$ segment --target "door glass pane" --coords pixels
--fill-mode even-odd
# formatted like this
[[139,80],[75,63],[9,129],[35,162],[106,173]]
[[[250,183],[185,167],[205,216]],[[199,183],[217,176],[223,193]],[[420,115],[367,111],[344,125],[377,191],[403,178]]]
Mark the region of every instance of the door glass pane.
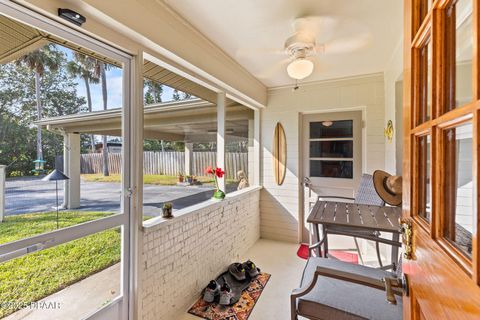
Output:
[[427,121],[431,119],[432,109],[432,60],[433,48],[432,43],[430,40],[427,47],[427,77],[426,81],[427,87],[426,94],[426,100],[424,117],[424,121]]
[[418,138],[417,139],[417,147],[418,151],[417,160],[417,169],[419,170],[417,199],[418,209],[418,215],[422,217],[426,220],[430,222],[431,218],[431,160],[430,156],[431,146],[431,141],[430,136],[423,136]]
[[353,137],[353,120],[341,120],[339,121],[333,121],[311,122],[310,125],[310,139],[325,138],[349,138]]
[[473,46],[472,13],[472,0],[458,0],[455,6],[455,40],[455,67],[455,108],[466,104],[472,101],[472,68]]
[[343,178],[349,178],[349,179],[353,178],[353,161],[334,161],[314,160],[310,160],[310,177],[320,177]]
[[417,78],[419,90],[414,92],[419,95],[416,101],[415,113],[416,115],[416,125],[419,125],[431,119],[431,113],[432,105],[431,101],[432,97],[432,48],[431,41],[429,40],[423,47],[419,48],[417,53],[418,55],[419,71],[420,69],[419,77]]
[[310,141],[310,157],[313,158],[319,157],[328,158],[353,158],[353,141]]
[[446,176],[445,193],[446,203],[445,210],[446,214],[444,228],[444,236],[467,256],[471,258],[472,252],[473,210],[473,191],[472,138],[472,124],[468,123],[445,131],[446,147],[445,153],[446,157],[445,162]]
[[[2,30],[4,37],[0,37],[0,47],[10,48],[12,55],[3,57],[0,66],[0,137],[0,164],[9,164],[6,169],[4,222],[0,227],[0,243],[13,241],[121,213],[121,191],[123,78],[124,74],[122,63],[67,41],[49,41],[56,37],[0,14],[0,25],[9,27]],[[31,39],[17,40],[19,29],[26,34],[45,37],[31,46],[25,46]],[[108,110],[109,116],[96,121],[98,114],[104,114]],[[56,174],[48,175],[56,170]]]

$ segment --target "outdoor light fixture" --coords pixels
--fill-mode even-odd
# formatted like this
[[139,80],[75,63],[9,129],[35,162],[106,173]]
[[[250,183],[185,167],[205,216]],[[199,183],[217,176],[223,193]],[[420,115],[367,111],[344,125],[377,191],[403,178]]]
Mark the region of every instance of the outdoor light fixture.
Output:
[[86,18],[80,14],[74,11],[69,9],[59,8],[58,11],[58,16],[78,26],[82,26],[81,25],[86,22]]
[[290,63],[287,67],[287,72],[290,77],[294,79],[301,80],[311,75],[313,71],[314,67],[314,66],[313,62],[307,59],[303,58],[298,58],[300,59],[296,59]]

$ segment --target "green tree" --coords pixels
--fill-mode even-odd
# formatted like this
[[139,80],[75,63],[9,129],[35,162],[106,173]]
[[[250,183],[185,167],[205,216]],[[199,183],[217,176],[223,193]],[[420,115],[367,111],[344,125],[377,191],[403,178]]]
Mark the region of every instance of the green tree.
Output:
[[[26,65],[17,63],[11,63],[0,66],[0,163],[9,165],[6,172],[21,175],[31,174],[32,162],[35,158],[36,150],[36,138],[37,130],[32,124],[38,117],[36,105],[36,89],[35,78],[30,70]],[[40,85],[41,89],[42,112],[41,117],[50,117],[74,114],[86,109],[86,99],[77,95],[76,86],[76,79],[65,71],[66,59],[61,59],[59,67],[56,71],[45,72],[41,78]],[[63,138],[58,134],[42,129],[42,151],[43,159],[47,161],[46,166],[47,170],[54,167],[55,157],[63,152]]]
[[163,86],[163,85],[157,82],[151,80],[145,79],[144,82],[144,104],[147,105],[154,104],[162,102]]
[[172,97],[174,101],[180,101],[181,99],[179,91],[176,89],[174,89],[173,92]]
[[[64,54],[57,50],[55,46],[51,44],[48,44],[43,47],[27,54],[17,60],[16,64],[27,66],[30,70],[34,72],[35,78],[35,91],[37,114],[37,120],[41,120],[42,116],[41,83],[41,79],[46,71],[56,71],[60,64]],[[42,144],[42,130],[40,124],[37,127],[37,140],[36,145],[37,155],[37,159],[43,159]]]
[[[68,62],[67,67],[68,72],[73,76],[83,79],[86,91],[88,111],[92,112],[93,109],[92,102],[90,84],[96,84],[100,82],[98,68],[98,63],[96,59],[87,55],[75,51],[74,55],[74,61]],[[95,150],[95,145],[94,134],[90,135],[91,145],[91,151],[94,152]]]
[[178,101],[191,99],[194,97],[189,93],[183,92],[176,89],[174,89],[173,92],[172,97],[174,101]]

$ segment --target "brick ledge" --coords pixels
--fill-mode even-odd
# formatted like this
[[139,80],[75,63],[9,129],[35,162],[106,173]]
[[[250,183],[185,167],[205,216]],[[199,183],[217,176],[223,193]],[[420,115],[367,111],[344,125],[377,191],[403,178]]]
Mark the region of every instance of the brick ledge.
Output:
[[237,191],[227,194],[225,199],[221,201],[211,199],[176,211],[174,211],[174,217],[170,219],[166,219],[162,217],[156,217],[146,221],[144,221],[142,228],[142,232],[148,232],[158,228],[167,226],[171,224],[175,223],[184,218],[189,216],[194,213],[206,208],[218,206],[219,207],[225,205],[225,202],[229,202],[233,200],[238,200],[239,198],[251,193],[261,190],[264,187],[260,186],[252,186],[242,190]]

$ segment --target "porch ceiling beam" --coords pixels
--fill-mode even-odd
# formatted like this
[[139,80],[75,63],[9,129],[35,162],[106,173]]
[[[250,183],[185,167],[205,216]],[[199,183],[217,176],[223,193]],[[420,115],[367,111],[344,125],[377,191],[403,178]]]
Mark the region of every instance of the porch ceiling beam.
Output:
[[[67,132],[74,132],[103,134],[100,132],[106,132],[114,130],[119,130],[121,126],[121,113],[119,110],[112,112],[103,112],[86,114],[81,114],[41,120],[36,123],[47,127],[52,130],[56,129],[63,130]],[[193,111],[192,109],[173,112],[162,112],[165,110],[157,110],[157,114],[149,111],[145,113],[144,128],[158,128],[161,132],[161,126],[168,125],[184,125],[213,122],[217,122],[217,115],[216,111],[213,107],[212,110],[201,110]],[[252,119],[253,115],[253,111],[245,109],[233,109],[236,111],[227,111],[226,121],[232,121]]]

